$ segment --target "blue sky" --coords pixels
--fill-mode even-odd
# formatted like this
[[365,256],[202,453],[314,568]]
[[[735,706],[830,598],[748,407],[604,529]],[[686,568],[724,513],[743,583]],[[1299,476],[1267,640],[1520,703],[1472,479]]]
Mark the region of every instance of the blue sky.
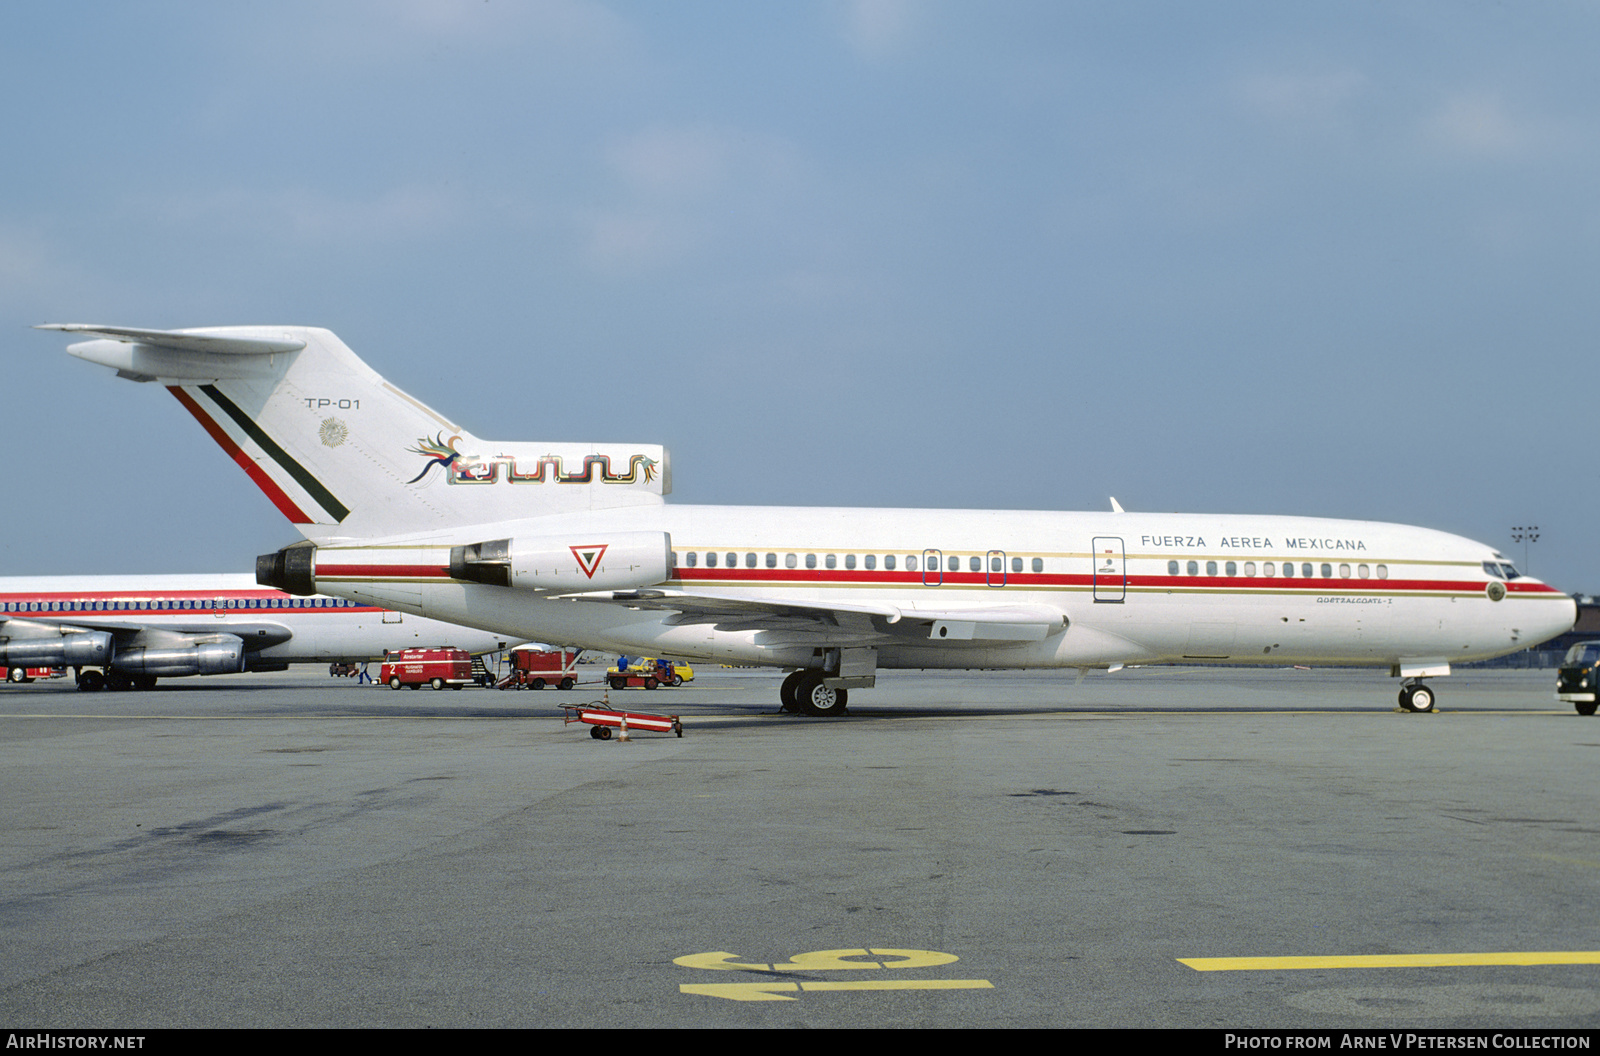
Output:
[[1594,470],[1596,283],[1600,262],[1600,11],[1593,3],[914,3],[901,0],[676,3],[473,0],[307,3],[9,3],[0,8],[0,320],[12,454],[0,519],[0,574],[241,570],[298,535],[167,394],[73,360],[39,321],[174,327],[266,322],[329,326],[387,378],[488,438],[660,442],[673,450],[674,502],[1087,509],[1280,513],[1398,521],[1458,532],[1514,552],[1512,525],[1539,524],[1531,570],[1567,590],[1600,591]]

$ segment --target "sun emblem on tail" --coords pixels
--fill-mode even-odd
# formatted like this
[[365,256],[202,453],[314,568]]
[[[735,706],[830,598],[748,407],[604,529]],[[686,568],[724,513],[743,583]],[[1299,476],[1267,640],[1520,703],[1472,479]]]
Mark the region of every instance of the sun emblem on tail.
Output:
[[323,445],[332,448],[342,445],[348,437],[349,433],[347,425],[341,419],[330,417],[322,422],[319,429],[319,437]]
[[427,437],[419,438],[417,447],[406,449],[429,459],[419,474],[407,484],[414,484],[422,480],[435,465],[443,466],[448,475],[451,466],[460,456],[454,445],[460,441],[460,436],[453,436],[447,444],[440,433],[430,441]]

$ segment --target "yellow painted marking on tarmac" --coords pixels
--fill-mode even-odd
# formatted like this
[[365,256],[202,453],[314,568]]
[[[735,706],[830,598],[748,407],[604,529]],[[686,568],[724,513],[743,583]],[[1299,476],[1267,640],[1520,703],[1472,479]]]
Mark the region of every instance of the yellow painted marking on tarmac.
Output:
[[[845,949],[814,951],[794,955],[788,963],[772,965],[774,971],[810,971],[817,970],[933,967],[953,963],[958,960],[957,956],[937,951],[905,949]],[[847,958],[863,958],[869,956],[895,958],[895,960],[881,961],[848,960]]]
[[742,970],[771,971],[770,966],[766,964],[740,963],[735,960],[739,955],[725,951],[715,951],[682,956],[674,959],[673,963],[682,967],[718,970]]
[[1533,854],[1529,856],[1538,859],[1591,868],[1600,868],[1600,861],[1578,858],[1545,854]]
[[[780,971],[818,971],[848,969],[890,969],[936,967],[956,962],[959,958],[955,955],[939,951],[889,948],[815,950],[793,955],[789,962],[773,964],[739,962],[738,954],[726,951],[713,951],[682,956],[674,959],[673,963],[683,967],[714,970]],[[870,957],[888,959],[871,961],[851,959]]]
[[680,984],[680,993],[715,997],[738,1001],[794,1001],[788,994],[803,991],[810,992],[993,989],[993,984],[989,980],[975,979],[956,980],[879,980],[817,981],[800,983],[766,982],[727,984]]
[[800,984],[803,991],[856,991],[990,989],[994,988],[990,981],[981,979],[953,979],[949,980],[864,980],[807,982]]
[[783,994],[799,991],[798,983],[771,983],[701,984],[680,984],[680,993],[717,997],[737,1001],[791,1001],[796,999]]
[[1251,971],[1319,969],[1471,966],[1516,966],[1600,964],[1600,951],[1556,951],[1552,952],[1511,952],[1400,954],[1331,956],[1248,957],[1230,958],[1178,958],[1179,962],[1198,971]]

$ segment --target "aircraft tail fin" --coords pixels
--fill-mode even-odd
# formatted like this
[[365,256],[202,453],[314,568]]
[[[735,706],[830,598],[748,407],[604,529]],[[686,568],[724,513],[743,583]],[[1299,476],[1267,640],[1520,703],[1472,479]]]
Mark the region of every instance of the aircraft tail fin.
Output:
[[151,330],[83,324],[49,324],[41,327],[95,338],[69,346],[69,354],[115,369],[122,378],[163,383],[302,533],[318,544],[558,513],[660,503],[670,488],[669,455],[658,445],[498,442],[482,440],[384,380],[327,329],[300,327],[230,327],[177,330]]

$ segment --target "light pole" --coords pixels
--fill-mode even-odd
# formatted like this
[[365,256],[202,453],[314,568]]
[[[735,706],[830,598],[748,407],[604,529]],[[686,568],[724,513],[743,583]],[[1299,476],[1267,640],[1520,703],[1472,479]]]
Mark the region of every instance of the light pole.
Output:
[[1522,543],[1524,547],[1524,566],[1522,570],[1525,574],[1531,574],[1531,569],[1529,557],[1529,545],[1533,542],[1537,542],[1539,538],[1539,528],[1536,524],[1529,526],[1514,526],[1511,530],[1511,537],[1514,543]]

